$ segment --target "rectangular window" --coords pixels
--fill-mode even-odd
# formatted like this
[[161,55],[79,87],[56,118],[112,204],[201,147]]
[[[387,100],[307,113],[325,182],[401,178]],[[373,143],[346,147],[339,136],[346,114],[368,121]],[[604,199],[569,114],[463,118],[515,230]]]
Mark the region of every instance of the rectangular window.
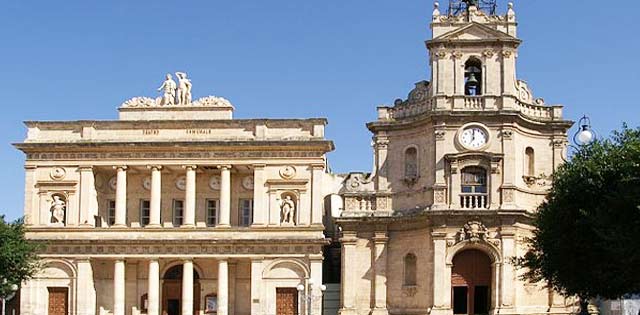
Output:
[[108,200],[107,203],[107,223],[110,227],[111,226],[115,224],[115,212],[116,204],[115,200]]
[[145,226],[149,224],[150,220],[150,201],[148,200],[141,200],[140,203],[140,222],[141,226]]
[[183,224],[184,210],[184,201],[182,200],[173,200],[173,225],[176,226],[180,226]]
[[217,225],[218,224],[219,210],[219,200],[215,199],[210,199],[206,200],[206,220],[207,226],[212,227]]
[[246,227],[250,226],[252,222],[253,212],[253,199],[240,199],[239,202],[239,225],[242,226]]

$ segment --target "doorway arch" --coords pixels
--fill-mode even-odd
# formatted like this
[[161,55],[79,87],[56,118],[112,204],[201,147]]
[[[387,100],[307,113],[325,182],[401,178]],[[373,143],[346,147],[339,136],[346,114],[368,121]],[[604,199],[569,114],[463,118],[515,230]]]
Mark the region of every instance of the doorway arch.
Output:
[[[183,264],[179,264],[167,269],[163,275],[162,280],[163,280],[162,289],[162,314],[171,315],[180,315],[182,312],[181,308],[182,306],[182,290],[183,268]],[[197,314],[200,304],[200,276],[195,267],[193,273],[193,314]]]
[[456,254],[453,259],[453,264],[451,276],[452,296],[452,303],[454,314],[466,314],[473,315],[488,314],[491,307],[492,260],[487,254],[477,249],[467,249]]

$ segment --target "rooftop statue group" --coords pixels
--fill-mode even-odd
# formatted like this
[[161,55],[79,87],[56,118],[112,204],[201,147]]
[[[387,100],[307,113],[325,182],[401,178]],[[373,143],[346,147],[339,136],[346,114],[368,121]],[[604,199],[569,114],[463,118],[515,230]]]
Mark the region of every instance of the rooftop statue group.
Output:
[[192,103],[192,98],[191,91],[192,85],[191,81],[187,78],[187,74],[182,72],[176,72],[175,74],[178,79],[178,84],[174,81],[171,74],[167,74],[165,80],[162,84],[158,89],[158,91],[163,91],[163,96],[160,102],[160,105],[187,105]]

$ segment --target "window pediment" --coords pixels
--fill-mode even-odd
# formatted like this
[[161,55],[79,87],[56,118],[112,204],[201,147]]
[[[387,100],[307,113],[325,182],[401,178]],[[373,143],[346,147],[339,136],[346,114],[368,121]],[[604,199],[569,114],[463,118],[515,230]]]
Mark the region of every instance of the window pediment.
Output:
[[450,165],[451,173],[457,173],[461,169],[470,166],[479,166],[491,171],[491,173],[497,174],[500,173],[500,165],[505,155],[501,153],[479,152],[465,152],[463,153],[449,154],[445,155],[445,160]]

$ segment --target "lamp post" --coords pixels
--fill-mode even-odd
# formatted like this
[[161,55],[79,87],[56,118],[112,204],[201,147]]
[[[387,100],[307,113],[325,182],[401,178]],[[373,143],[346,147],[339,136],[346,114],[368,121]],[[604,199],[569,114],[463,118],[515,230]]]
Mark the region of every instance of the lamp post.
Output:
[[[15,284],[13,284],[9,286],[9,291],[8,295],[0,297],[2,302],[2,315],[6,315],[6,300],[11,300],[15,295],[19,287]],[[7,285],[7,281],[6,279],[2,279],[2,285],[3,287]]]
[[[593,142],[597,137],[597,133],[593,129],[591,125],[591,121],[589,117],[583,114],[583,117],[579,120],[578,125],[578,129],[575,133],[572,138],[573,142],[567,145],[576,151],[579,151],[581,147],[587,146]],[[562,158],[565,162],[568,162],[566,158],[563,155]]]
[[[322,301],[323,293],[326,289],[326,285],[320,285],[319,287],[320,291],[320,295],[314,295],[313,292],[314,291],[312,287],[314,283],[313,279],[309,279],[305,284],[300,284],[296,287],[299,293],[300,300],[305,302],[304,304],[306,311],[305,315],[312,315],[312,307],[313,303],[319,300]],[[316,315],[321,315],[320,313]]]

